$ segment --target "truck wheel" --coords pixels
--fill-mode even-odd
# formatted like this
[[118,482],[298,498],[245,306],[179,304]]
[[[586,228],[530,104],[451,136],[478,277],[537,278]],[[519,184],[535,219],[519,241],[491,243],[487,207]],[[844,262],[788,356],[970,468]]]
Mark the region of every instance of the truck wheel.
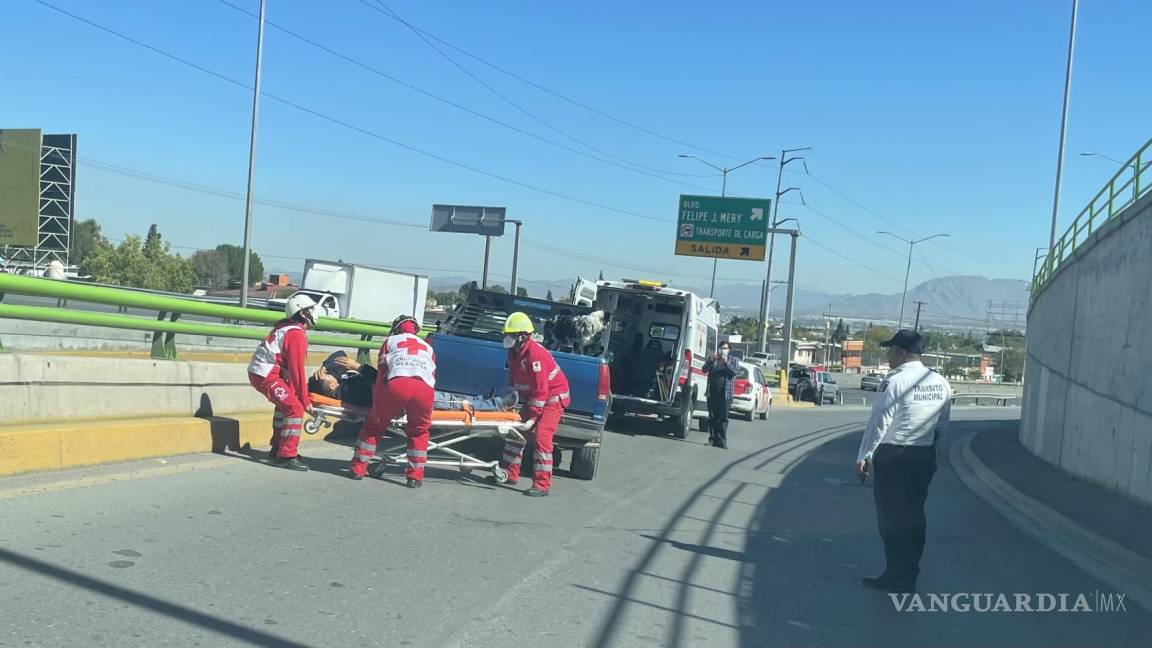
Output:
[[695,397],[689,394],[685,394],[682,398],[683,403],[680,414],[673,420],[674,426],[673,433],[675,438],[683,440],[688,438],[693,417]]
[[[583,447],[572,452],[570,470],[570,474],[577,479],[586,480],[592,480],[595,476],[598,467],[599,447]],[[601,444],[603,441],[603,434],[601,437]]]
[[705,417],[703,418],[697,419],[698,425],[698,430],[701,432],[708,433],[710,430],[710,423],[709,418]]

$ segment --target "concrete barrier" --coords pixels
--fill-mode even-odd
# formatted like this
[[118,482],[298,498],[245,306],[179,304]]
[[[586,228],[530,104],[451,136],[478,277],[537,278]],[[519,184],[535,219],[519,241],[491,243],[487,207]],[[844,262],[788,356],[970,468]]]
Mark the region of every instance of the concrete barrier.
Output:
[[249,385],[245,364],[229,363],[18,354],[0,354],[0,420],[0,424],[84,419],[159,416],[191,416],[271,410],[271,405]]
[[1028,318],[1027,356],[1020,442],[1043,459],[1075,475],[1100,483],[1137,500],[1152,504],[1152,381],[1148,378],[1152,360],[1152,224],[1152,195],[1147,195],[1098,230],[1081,245],[1035,297]]

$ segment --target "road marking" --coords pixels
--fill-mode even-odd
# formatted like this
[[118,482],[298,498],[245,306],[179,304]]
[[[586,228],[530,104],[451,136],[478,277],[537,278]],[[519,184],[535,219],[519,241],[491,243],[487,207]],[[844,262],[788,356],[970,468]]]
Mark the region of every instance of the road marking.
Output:
[[1082,526],[1042,503],[1024,494],[996,474],[981,461],[970,448],[975,432],[969,432],[949,445],[949,461],[963,482],[976,494],[1016,526],[1093,577],[1128,595],[1146,610],[1152,611],[1152,589],[1145,584],[1152,583],[1152,561]]

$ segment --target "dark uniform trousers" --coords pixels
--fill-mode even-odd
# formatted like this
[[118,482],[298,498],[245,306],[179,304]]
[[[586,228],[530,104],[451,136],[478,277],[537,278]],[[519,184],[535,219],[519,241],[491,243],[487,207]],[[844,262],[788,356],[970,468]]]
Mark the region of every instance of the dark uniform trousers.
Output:
[[709,425],[710,441],[714,447],[727,448],[727,432],[731,403],[724,392],[709,393],[707,400],[709,416]]
[[903,446],[881,443],[873,455],[874,493],[879,531],[883,541],[886,560],[886,567],[880,579],[899,584],[914,585],[919,575],[919,564],[924,550],[926,530],[925,504],[929,485],[936,470],[936,452],[934,446]]

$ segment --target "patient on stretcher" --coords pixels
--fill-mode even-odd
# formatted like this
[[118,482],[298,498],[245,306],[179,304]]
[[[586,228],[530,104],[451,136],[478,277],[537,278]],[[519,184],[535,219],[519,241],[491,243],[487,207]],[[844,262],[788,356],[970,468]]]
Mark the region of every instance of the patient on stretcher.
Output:
[[[377,377],[377,369],[369,365],[362,365],[342,351],[338,351],[325,360],[322,366],[309,378],[308,387],[310,392],[337,399],[347,404],[368,408],[372,405],[373,386]],[[465,396],[436,390],[434,405],[435,409],[460,411],[469,408],[476,412],[514,411],[518,405],[518,395],[514,390],[501,397]]]

